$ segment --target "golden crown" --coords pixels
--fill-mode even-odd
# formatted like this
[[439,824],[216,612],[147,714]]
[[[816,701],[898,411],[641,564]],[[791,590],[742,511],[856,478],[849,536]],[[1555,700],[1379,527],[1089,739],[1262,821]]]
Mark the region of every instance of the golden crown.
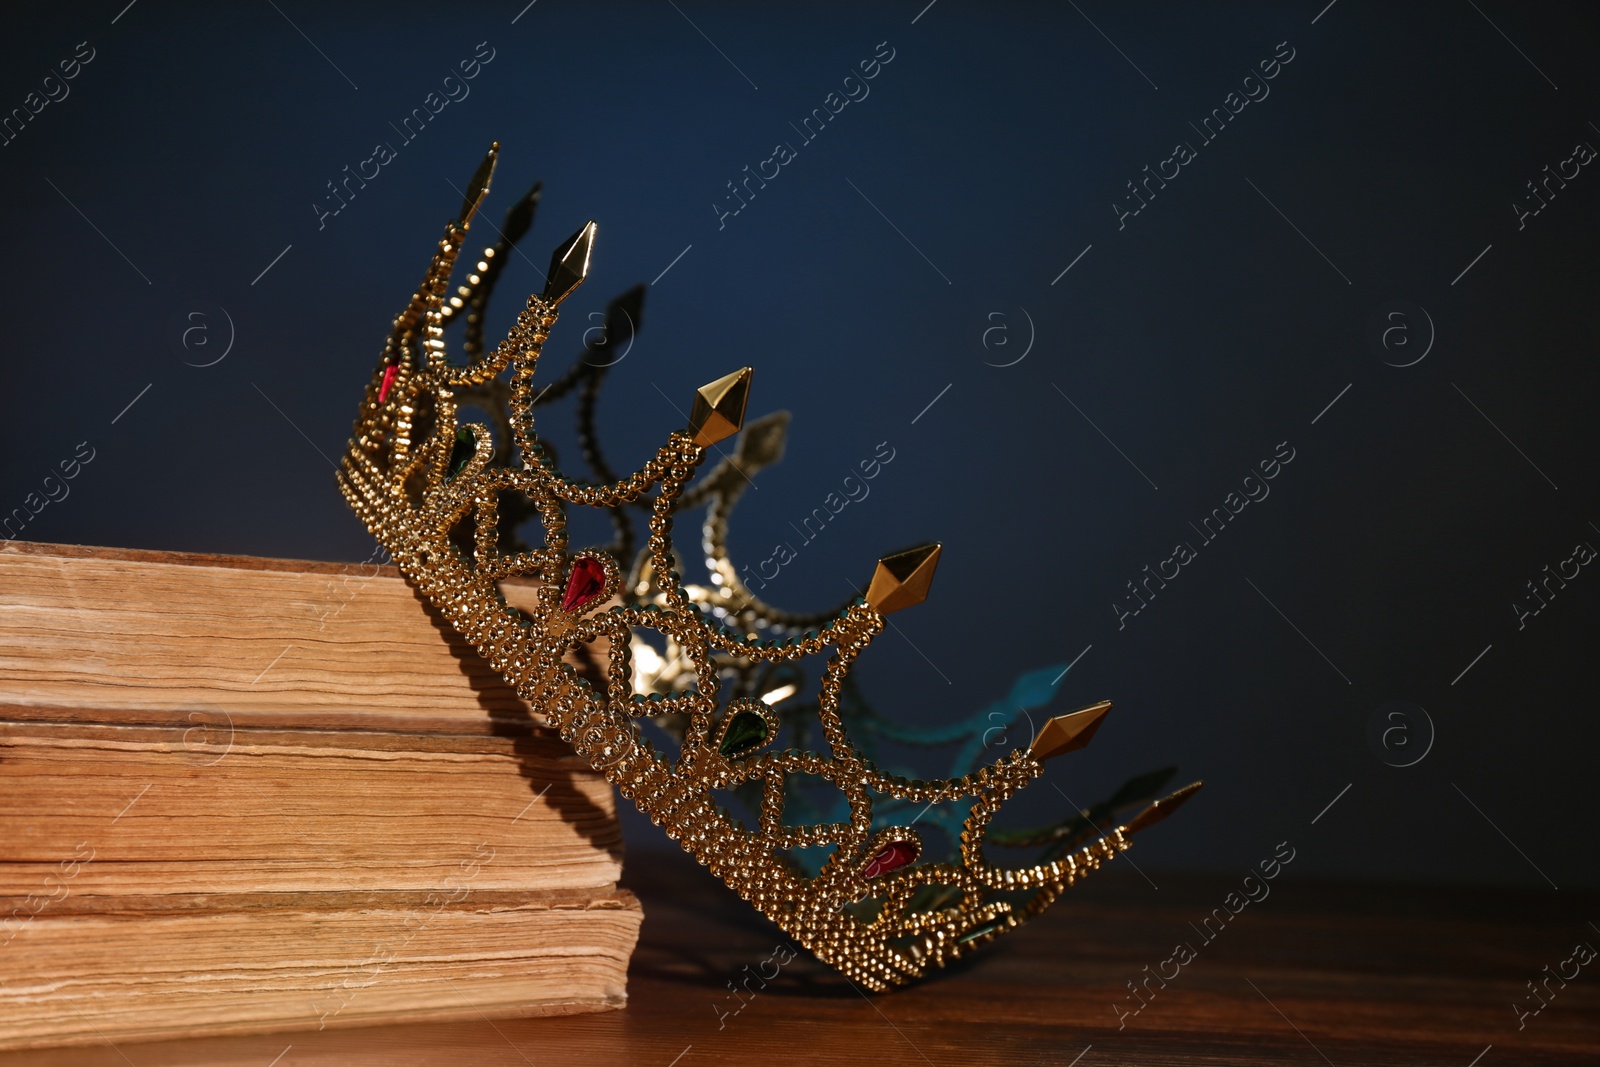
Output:
[[[997,831],[989,824],[1002,803],[1043,772],[1043,760],[1087,745],[1111,706],[1107,701],[1047,720],[1029,744],[961,776],[928,782],[880,770],[847,733],[851,666],[885,625],[884,616],[925,599],[941,550],[934,544],[881,558],[863,595],[827,615],[801,616],[768,606],[742,583],[725,550],[728,513],[752,473],[781,456],[785,412],[743,426],[752,370],[744,367],[697,390],[687,422],[641,468],[621,479],[610,472],[593,431],[594,398],[609,361],[584,358],[536,395],[535,368],[563,301],[585,280],[597,229],[592,221],[555,250],[543,293],[531,296],[502,344],[484,352],[483,311],[509,251],[532,223],[538,185],[512,207],[496,246],[488,248],[453,295],[449,283],[471,220],[489,188],[498,142],[475,173],[457,221],[448,223],[423,281],[397,319],[360,410],[338,478],[348,502],[410,580],[574,749],[702,864],[822,960],[873,991],[901,985],[980,947],[1044,910],[1066,888],[1130,846],[1131,835],[1169,815],[1200,783],[1150,802],[1171,771],[1134,779],[1111,801],[1038,831]],[[533,429],[533,408],[578,388],[580,440],[597,483],[568,479]],[[677,513],[704,505],[708,585],[684,585],[670,535]],[[917,818],[882,826],[881,811],[908,811],[943,806],[959,840],[949,863],[925,856]],[[606,547],[569,550],[566,510],[571,505],[606,509],[615,521],[617,539]],[[784,817],[803,777],[842,796],[841,818],[792,826]],[[612,303],[609,329],[585,353],[632,338],[643,287]],[[806,684],[798,663],[828,653],[814,700],[785,715],[777,708]],[[1043,857],[1029,866],[999,867],[985,856],[985,846],[1043,846]],[[509,607],[498,583],[521,576],[538,580],[536,611]],[[604,646],[603,682],[564,662],[569,651]],[[736,450],[690,486],[709,449],[737,433]],[[456,418],[463,401],[492,412],[500,433]],[[464,320],[464,365],[446,358],[445,329]],[[647,540],[627,569],[636,511],[647,512]],[[644,721],[659,723],[678,750],[653,745],[640,730]],[[544,543],[530,550],[513,531],[535,518]],[[743,797],[752,815],[743,819],[723,797]],[[1132,799],[1140,808],[1127,822],[1112,822]],[[814,872],[798,856],[828,853]]]

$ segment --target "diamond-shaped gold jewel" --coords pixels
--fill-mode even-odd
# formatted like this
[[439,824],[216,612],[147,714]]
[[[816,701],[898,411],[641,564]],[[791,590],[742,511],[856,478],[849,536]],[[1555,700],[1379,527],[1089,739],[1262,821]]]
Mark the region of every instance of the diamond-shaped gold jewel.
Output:
[[462,226],[468,224],[489,190],[490,183],[497,159],[500,143],[495,140],[474,174],[465,194],[459,217]]
[[1032,741],[1029,751],[1035,759],[1043,760],[1085,747],[1091,741],[1112,705],[1111,701],[1103,700],[1093,705],[1048,719]]
[[736,434],[742,426],[753,371],[750,367],[744,367],[697,389],[688,429],[696,445],[703,448],[708,447]]
[[933,543],[883,557],[878,562],[865,598],[870,605],[883,615],[919,604],[926,599],[942,549],[941,544]]
[[1194,782],[1152,803],[1126,824],[1125,832],[1130,834],[1144,830],[1167,818],[1199,790],[1203,783]]
[[597,224],[591,221],[555,250],[553,254],[542,299],[552,304],[558,304],[573,292],[585,279],[588,273],[593,245],[597,230]]

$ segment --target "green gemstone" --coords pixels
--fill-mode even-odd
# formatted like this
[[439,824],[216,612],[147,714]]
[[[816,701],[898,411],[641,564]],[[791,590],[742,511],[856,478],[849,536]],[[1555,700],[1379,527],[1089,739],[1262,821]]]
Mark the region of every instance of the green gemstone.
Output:
[[471,430],[464,426],[457,429],[448,464],[448,477],[452,478],[461,472],[476,452],[476,439]]
[[743,754],[761,746],[768,740],[768,725],[765,717],[758,712],[750,710],[744,710],[736,713],[729,722],[719,749],[722,756],[730,758]]
[[983,924],[958,937],[957,941],[961,944],[967,944],[982,938],[1003,928],[1007,925],[1004,919],[1000,919]]

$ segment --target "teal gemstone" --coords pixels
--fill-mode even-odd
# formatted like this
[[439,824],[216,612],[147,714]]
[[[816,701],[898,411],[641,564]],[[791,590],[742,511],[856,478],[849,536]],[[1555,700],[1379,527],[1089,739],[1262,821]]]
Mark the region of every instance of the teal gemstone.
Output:
[[471,430],[464,426],[457,429],[447,468],[448,472],[447,476],[452,478],[461,472],[476,452],[476,439]]
[[764,716],[755,711],[744,710],[735,713],[728,725],[719,748],[721,755],[727,758],[732,758],[758,748],[768,740],[768,725]]

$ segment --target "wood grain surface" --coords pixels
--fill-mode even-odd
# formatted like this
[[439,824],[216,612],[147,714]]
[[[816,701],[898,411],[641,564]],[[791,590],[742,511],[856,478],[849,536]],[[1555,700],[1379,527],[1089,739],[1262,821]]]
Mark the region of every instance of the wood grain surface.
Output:
[[784,964],[783,933],[748,909],[714,878],[677,853],[631,855],[625,879],[644,902],[646,919],[629,974],[629,1004],[621,1011],[584,1016],[447,1023],[137,1044],[0,1055],[0,1067],[272,1067],[412,1065],[708,1065],[1106,1067],[1113,1065],[1442,1065],[1485,1066],[1600,1063],[1600,961],[1588,966],[1520,1029],[1512,1003],[1531,1003],[1525,983],[1568,957],[1576,941],[1600,942],[1587,917],[1600,914],[1600,897],[1575,894],[1305,881],[1285,872],[1269,898],[1249,908],[1120,1030],[1114,1005],[1130,1003],[1126,985],[1170,955],[1176,940],[1200,941],[1189,925],[1220,904],[1236,880],[1150,872],[1160,889],[1115,866],[1075,888],[1050,912],[970,962],[917,987],[870,997],[803,953]]

